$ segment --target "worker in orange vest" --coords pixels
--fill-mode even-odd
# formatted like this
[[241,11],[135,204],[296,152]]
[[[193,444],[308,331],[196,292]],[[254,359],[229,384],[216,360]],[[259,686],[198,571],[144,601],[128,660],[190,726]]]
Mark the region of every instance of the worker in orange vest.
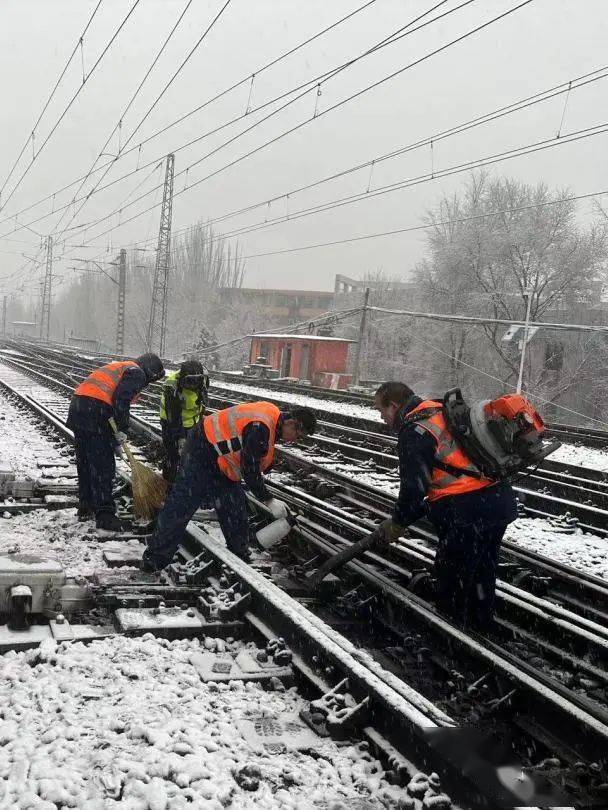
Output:
[[516,500],[510,484],[485,478],[460,448],[448,429],[438,401],[421,399],[405,384],[398,382],[385,382],[377,389],[374,404],[385,423],[397,433],[400,479],[400,492],[391,518],[384,520],[376,530],[380,544],[394,542],[410,523],[424,516],[428,517],[436,528],[438,540],[434,566],[437,608],[461,626],[484,631],[492,626],[499,549],[506,527],[517,515]]
[[[164,376],[164,369],[160,358],[154,354],[147,353],[134,360],[111,362],[92,371],[76,388],[70,404],[67,424],[74,434],[79,493],[78,519],[83,521],[95,517],[97,529],[102,533],[114,533],[124,531],[125,527],[115,514],[115,506],[112,496],[112,484],[115,472],[115,452],[126,438],[129,422],[131,403],[144,387]],[[112,417],[119,432],[115,433],[110,421]]]
[[292,443],[316,430],[316,419],[313,412],[306,408],[296,408],[284,413],[271,402],[260,401],[233,406],[204,417],[188,434],[175,482],[157,519],[156,527],[144,554],[142,569],[149,571],[160,570],[170,562],[181,540],[187,524],[202,503],[213,505],[229,549],[244,560],[249,561],[247,508],[243,482],[257,499],[265,503],[274,518],[287,517],[287,507],[283,502],[272,497],[264,484],[263,475],[273,465],[276,441]]

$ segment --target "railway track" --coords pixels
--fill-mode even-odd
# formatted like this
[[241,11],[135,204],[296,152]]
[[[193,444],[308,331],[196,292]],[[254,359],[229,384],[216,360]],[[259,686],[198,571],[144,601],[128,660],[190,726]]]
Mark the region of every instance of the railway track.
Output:
[[[350,441],[363,441],[364,445],[358,444],[340,445],[339,458],[334,451],[324,456],[315,448],[314,443],[326,439],[321,432],[312,439],[313,444],[302,458],[314,470],[318,467],[322,468],[322,475],[332,481],[347,482],[352,488],[361,477],[364,483],[360,489],[367,490],[367,500],[377,503],[384,502],[386,510],[391,508],[392,500],[386,493],[396,493],[399,486],[393,471],[397,459],[393,454],[383,453],[384,467],[375,463],[373,453],[369,448],[370,434],[375,442],[386,442],[384,446],[394,450],[395,440],[392,436],[367,433],[354,427],[354,439],[349,435]],[[546,494],[538,495],[528,487],[523,495],[527,502],[523,512],[530,516],[550,519],[561,516],[560,529],[570,530],[578,523],[569,512],[580,505]],[[554,575],[555,565],[549,574],[546,566],[532,565],[535,556],[507,542],[504,547],[521,561],[521,569],[529,571],[540,580],[549,575]],[[144,419],[158,426],[158,387],[151,386],[141,397],[140,404],[134,410],[141,413]],[[59,375],[62,390],[68,392],[80,378],[74,372],[75,366],[54,357],[46,363],[52,362]],[[586,516],[591,515],[595,525],[582,526],[600,534],[606,525],[606,513],[600,508],[581,505],[579,514]],[[603,474],[585,470],[581,468],[575,477],[581,479],[578,473],[589,474],[588,480],[593,486],[604,487]],[[548,470],[543,472],[543,476],[555,475],[560,480],[565,476],[562,464],[548,462]],[[38,374],[46,385],[53,384],[53,379],[40,370],[40,363],[28,363],[27,368],[31,373]],[[343,429],[321,419],[320,431],[340,431]],[[213,405],[223,407],[234,403],[234,399],[214,398]],[[83,376],[89,368],[81,362],[76,368]],[[330,450],[334,450],[336,439],[331,439]],[[366,462],[363,469],[359,466],[362,460]],[[536,498],[536,503],[530,504],[531,498]],[[354,454],[348,456],[349,450],[355,450]],[[353,463],[347,461],[352,456]]]
[[[372,407],[372,394],[344,391],[336,391],[315,386],[249,377],[231,372],[216,371],[211,373],[212,387],[221,388],[224,382],[236,387],[249,386],[268,389],[274,392],[283,392],[348,405],[358,405],[364,407]],[[547,426],[551,436],[569,443],[579,443],[585,446],[601,449],[608,449],[608,431],[558,422],[548,422]],[[56,345],[56,348],[41,347],[40,343],[24,340],[16,341],[4,339],[4,343],[13,347],[16,352],[27,351],[35,352],[46,349],[56,355],[61,354],[78,359],[83,357],[82,353],[72,347],[63,344],[49,344],[49,346]],[[98,358],[100,363],[116,358],[112,355],[99,352],[85,355],[88,361],[94,361]]]
[[[608,537],[608,474],[546,459],[538,469],[529,471],[515,487],[525,513],[531,517],[562,518],[565,524]],[[365,461],[366,470],[384,473],[387,486],[394,486],[397,461],[395,452],[396,440],[378,420],[340,413],[318,411],[318,432],[308,443],[320,462],[324,454],[331,465],[342,460]],[[91,360],[74,354],[67,358],[57,350],[45,350],[27,345],[32,370],[52,367],[67,385],[73,385],[90,370]],[[215,387],[210,390],[210,408],[226,407],[238,401],[252,400],[260,396],[248,388],[245,392]],[[142,397],[142,402],[156,409],[159,386],[151,386]],[[273,401],[284,407],[289,407],[290,401],[273,397]],[[98,363],[106,361],[103,356]]]
[[[266,388],[272,391],[290,393],[339,403],[352,404],[371,407],[373,399],[371,394],[346,391],[333,391],[319,387],[258,378],[229,372],[213,372],[211,376],[215,387],[221,387],[224,382],[235,386],[244,385]],[[557,422],[548,422],[547,426],[551,436],[570,443],[578,442],[586,446],[602,449],[608,448],[608,431]]]
[[[138,635],[134,625],[121,625],[130,615],[141,621],[144,614],[155,620],[153,632],[179,639],[184,626],[191,638],[193,617],[200,619],[193,634],[206,640],[201,654],[196,646],[181,646],[202,680],[198,700],[210,700],[211,708],[218,702],[204,685],[218,683],[228,689],[228,674],[222,681],[221,674],[231,670],[230,691],[241,679],[268,684],[278,690],[277,704],[285,682],[317,701],[310,703],[301,698],[301,717],[290,715],[283,721],[259,687],[246,693],[253,706],[241,722],[251,723],[253,739],[268,736],[274,760],[284,754],[285,740],[296,738],[296,759],[324,762],[331,753],[327,740],[338,739],[342,748],[350,742],[361,755],[361,764],[379,775],[373,792],[361,785],[340,791],[348,805],[363,810],[402,806],[422,807],[422,797],[438,799],[437,807],[452,807],[444,788],[452,783],[464,801],[454,807],[490,806],[473,782],[465,778],[428,743],[429,732],[454,729],[453,719],[389,673],[361,661],[357,648],[307,611],[255,570],[248,570],[242,580],[248,590],[236,587],[239,561],[230,556],[220,565],[205,564],[204,577],[199,576],[204,539],[221,556],[221,546],[206,534],[193,528],[188,549],[182,551],[184,562],[190,559],[187,582],[157,582],[145,575],[101,575],[90,578],[90,597],[68,621],[50,623],[61,639],[106,642],[116,660],[129,661],[128,647],[109,644],[119,631]],[[13,369],[0,368],[2,391],[47,424],[47,430],[67,443],[72,436],[63,423],[69,399],[61,384],[52,390]],[[0,633],[2,650],[30,648],[46,638],[44,621],[27,633]],[[260,768],[253,753],[235,769],[235,779],[254,799],[267,752]],[[115,797],[128,781],[128,773],[102,780],[101,796]],[[209,740],[202,749],[206,757],[218,747]],[[51,654],[56,662],[67,654],[66,646]],[[303,753],[298,755],[297,738],[304,736]],[[268,703],[258,723],[255,706],[261,707]],[[208,614],[198,612],[202,602],[212,608]],[[3,724],[3,743],[13,744]],[[39,711],[43,713],[47,700],[38,698]],[[37,660],[47,661],[48,645]],[[165,790],[157,785],[154,803]],[[103,654],[97,646],[91,662]],[[140,678],[129,667],[126,677]],[[76,672],[85,664],[82,651]],[[163,630],[162,617],[167,614],[167,630]],[[284,708],[294,707],[293,694]],[[285,785],[298,787],[298,779]],[[134,650],[140,649],[138,640],[133,641]],[[100,719],[106,709],[100,705]],[[221,639],[207,643],[215,635]]]
[[[285,572],[282,584],[332,626],[351,629],[363,620],[370,622],[370,605],[374,605],[372,634],[380,632],[383,644],[368,642],[376,661],[393,668],[396,674],[417,686],[424,696],[466,723],[479,714],[493,718],[489,724],[496,732],[498,719],[512,730],[516,726],[522,750],[532,743],[536,765],[558,752],[559,764],[553,778],[586,793],[582,806],[591,806],[594,791],[602,792],[600,776],[603,765],[593,759],[599,743],[605,744],[605,624],[600,624],[606,604],[606,586],[558,565],[548,571],[549,561],[528,557],[529,568],[538,563],[540,567],[528,574],[529,594],[507,578],[516,576],[513,560],[501,586],[500,637],[496,640],[476,639],[461,633],[437,616],[412,586],[413,580],[420,586],[432,560],[432,536],[426,536],[427,545],[403,541],[387,556],[352,564],[328,604],[302,596],[302,582],[296,571],[310,566],[314,557],[334,552],[366,531],[390,500],[381,501],[365,487],[357,488],[350,479],[321,499],[309,493],[310,486],[299,479],[293,484],[277,482],[274,486],[304,514],[289,553],[292,559],[273,561]],[[184,548],[184,561],[200,552],[201,541],[213,558],[225,561],[233,556],[194,532]],[[308,466],[309,482],[316,486],[334,484],[337,480],[296,455],[295,467]],[[137,409],[140,430],[149,437],[156,429],[149,418],[151,401]],[[456,681],[467,689],[446,688],[446,679],[462,668]],[[470,686],[477,695],[479,681],[484,687],[484,701],[470,701]],[[556,734],[549,720],[558,711],[563,732]],[[518,721],[512,724],[504,715],[515,711]],[[234,564],[240,582],[245,572]],[[527,579],[520,567],[520,585]],[[527,767],[535,767],[528,754]],[[545,587],[545,597],[535,595]],[[67,382],[60,385],[67,394]],[[541,771],[547,777],[546,762]]]

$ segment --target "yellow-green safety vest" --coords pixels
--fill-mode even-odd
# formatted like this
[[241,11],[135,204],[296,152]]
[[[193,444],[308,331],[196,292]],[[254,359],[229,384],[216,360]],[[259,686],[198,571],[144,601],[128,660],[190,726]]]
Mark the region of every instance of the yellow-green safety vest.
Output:
[[[182,427],[190,429],[203,417],[205,407],[204,402],[197,392],[187,389],[181,389],[178,394],[181,404]],[[160,420],[169,421],[165,404],[165,390],[168,386],[176,390],[180,372],[176,371],[166,376],[163,382],[159,414]]]

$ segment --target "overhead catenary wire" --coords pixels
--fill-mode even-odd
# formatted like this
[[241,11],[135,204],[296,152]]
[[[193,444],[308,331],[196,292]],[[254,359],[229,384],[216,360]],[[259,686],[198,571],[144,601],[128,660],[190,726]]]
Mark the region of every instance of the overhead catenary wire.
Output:
[[293,222],[312,215],[329,211],[348,205],[364,201],[446,177],[484,167],[500,162],[537,153],[555,147],[565,145],[608,132],[608,121],[594,126],[562,136],[557,136],[521,146],[482,158],[478,158],[442,169],[434,169],[427,173],[381,186],[371,192],[366,191],[329,201],[307,208],[291,212],[287,215],[263,221],[222,233],[223,238],[229,238],[241,236],[287,222]]
[[357,242],[373,239],[393,236],[406,233],[431,229],[437,226],[450,225],[484,219],[490,217],[519,212],[555,205],[565,202],[575,201],[594,198],[608,194],[608,189],[564,197],[542,203],[535,203],[527,205],[450,219],[439,220],[432,223],[427,223],[379,232],[348,237],[341,239],[315,243],[272,251],[266,251],[243,256],[243,260],[256,258],[280,255]]
[[[443,313],[438,313],[391,309],[369,305],[365,308],[369,312],[378,312],[392,317],[401,316],[453,323],[475,325],[501,325],[508,326],[517,325],[524,326],[526,321],[515,319],[501,319],[472,316],[451,315]],[[357,306],[346,310],[332,310],[315,317],[286,327],[280,326],[268,328],[254,333],[254,337],[262,337],[273,333],[275,329],[280,328],[282,333],[288,333],[303,327],[317,324],[324,320],[341,320],[363,312],[364,306]],[[608,326],[534,321],[529,321],[529,327],[533,327],[561,331],[569,331],[588,332],[608,334]],[[242,341],[251,337],[253,333],[249,333],[222,343],[216,344],[201,350],[205,354]],[[496,378],[500,382],[505,382]]]
[[[187,189],[183,189],[175,193],[175,197],[191,190],[206,181],[239,163],[301,128],[312,121],[317,121],[323,116],[332,112],[365,93],[377,87],[401,74],[407,70],[444,51],[448,48],[479,32],[498,21],[528,5],[533,0],[524,0],[520,4],[485,22],[468,31],[464,34],[415,60],[407,65],[343,99],[330,107],[318,113],[316,117],[311,117],[246,153],[200,179],[190,184]],[[124,220],[121,224],[122,226],[147,213],[152,208],[148,208]],[[219,147],[188,167],[190,169],[218,151]],[[111,228],[91,237],[91,241],[105,235],[115,228]],[[98,220],[99,224],[117,212],[112,212],[111,214]],[[135,204],[136,200],[129,205]]]
[[603,67],[529,96],[439,132],[363,162],[331,174],[320,179],[272,196],[263,200],[232,211],[210,220],[210,224],[215,224],[282,200],[288,195],[292,198],[296,194],[306,191],[364,169],[371,168],[380,163],[402,155],[414,150],[437,142],[506,116],[552,99],[562,94],[571,92],[608,77],[608,64]]
[[[256,68],[254,72],[257,77],[263,72],[335,28],[375,3],[378,0],[369,0],[361,6],[313,35],[279,56]],[[251,79],[251,74],[248,74],[243,78],[184,115],[149,136],[129,149],[123,149],[121,157],[125,157],[132,152],[141,149],[144,145],[165,132],[229,93]],[[44,203],[52,200],[56,195],[60,194],[81,182],[88,175],[84,175],[20,210],[17,214],[22,214]],[[100,171],[106,167],[114,163],[114,158],[97,167],[96,171]],[[105,188],[136,172],[130,173],[103,187]],[[151,160],[147,165],[139,166],[140,171],[155,163]],[[1,225],[13,217],[6,217],[0,220]],[[174,153],[180,150],[173,148]]]
[[[225,0],[224,4],[204,31],[190,51],[182,61],[171,77],[166,83],[163,88],[119,150],[119,155],[130,142],[180,73],[206,38],[226,9],[232,0]],[[190,0],[161,49],[153,64],[142,82],[146,79],[165,47],[186,12],[192,1]],[[63,229],[62,234],[68,230],[70,225],[82,210],[86,204],[92,192],[90,192],[83,201],[81,206],[72,216],[68,225]],[[94,192],[109,172],[114,164],[113,162],[105,171],[97,181],[93,189]]]
[[[178,173],[175,178],[188,173],[193,167],[208,159],[237,140],[306,96],[317,88],[317,83],[320,77],[326,83],[362,59],[382,48],[392,44],[426,26],[433,23],[475,1],[476,0],[466,0],[458,6],[422,24],[416,28],[410,28],[448,0],[441,0],[437,4],[377,43],[358,56],[317,77],[284,93],[248,112],[249,116],[275,102],[302,90],[298,95],[288,101],[283,105],[221,144]],[[193,139],[180,147],[173,150],[174,153],[191,146],[246,117],[245,113]],[[317,117],[313,115],[313,119],[308,119],[294,128],[256,149],[252,154],[290,133]],[[212,177],[250,155],[248,154],[213,173]],[[106,221],[116,214],[115,210],[108,215],[97,220],[93,225]],[[209,176],[174,194],[174,197],[199,184]],[[135,204],[152,192],[152,190],[134,200],[131,204]],[[85,227],[90,228],[92,223],[87,223]],[[411,29],[403,33],[407,28]],[[83,226],[75,226],[76,229]]]
[[134,0],[134,3],[106,45],[79,87],[66,106],[39,148],[35,152],[30,163],[28,164],[9,194],[4,203],[0,207],[0,212],[4,209],[29,172],[34,163],[49,141],[63,120],[90,78],[124,27],[141,0]]
[[[484,325],[525,326],[526,320],[489,318],[465,315],[453,315],[442,313],[433,313],[410,310],[393,309],[374,306],[367,306],[368,311],[379,312],[390,315],[411,317],[429,320],[472,325]],[[602,333],[608,334],[608,325],[594,325],[552,322],[528,321],[529,328],[539,328],[557,331],[572,331]]]
[[0,203],[2,195],[29,143],[34,137],[34,135],[42,119],[74,57],[79,47],[82,49],[83,40],[103,0],[98,1],[74,47],[56,81],[43,107],[31,129],[30,133],[24,143],[0,189]]
[[[608,65],[602,67],[537,93],[488,113],[483,114],[453,127],[371,159],[325,177],[317,181],[301,186],[252,204],[213,218],[207,222],[212,225],[276,202],[331,181],[410,151],[492,121],[542,102],[552,99],[565,92],[569,92],[608,77]],[[184,228],[175,230],[174,236],[188,232],[194,226],[190,225]],[[138,240],[128,245],[142,244],[151,240]],[[288,219],[293,220],[298,213],[294,212]],[[283,218],[276,218],[276,222],[287,221]],[[229,231],[223,236],[232,236]],[[366,191],[367,196],[374,193]]]
[[[70,204],[75,204],[76,198],[85,185],[95,168],[97,162],[104,153],[116,132],[121,128],[125,118],[150,75],[192,4],[193,0],[187,0],[187,2],[148,68],[126,106],[120,115],[118,120],[87,173],[84,177]],[[72,216],[68,226],[80,212],[93,192],[89,192],[84,199],[83,205]],[[55,227],[56,232],[69,206],[65,208]],[[117,158],[124,148],[126,144],[119,146]],[[99,185],[105,176],[105,173],[97,183],[93,190]],[[108,171],[114,163],[110,162],[108,166]],[[57,238],[61,238],[62,233]]]

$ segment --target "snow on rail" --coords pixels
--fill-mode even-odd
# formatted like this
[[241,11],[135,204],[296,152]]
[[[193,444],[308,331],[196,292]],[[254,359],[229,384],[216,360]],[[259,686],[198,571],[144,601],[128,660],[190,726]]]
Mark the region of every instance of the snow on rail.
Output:
[[246,384],[223,381],[219,385],[211,385],[211,394],[216,389],[225,389],[266,398],[272,401],[276,399],[304,407],[309,407],[314,410],[332,413],[337,413],[355,418],[369,420],[381,423],[379,412],[370,407],[357,404],[328,400],[288,391],[281,391],[266,389],[262,387],[246,385]]
[[505,538],[530,551],[535,552],[557,562],[562,563],[596,576],[608,579],[608,565],[607,542],[605,538],[576,529],[571,533],[562,533],[547,520],[538,519],[519,518],[508,526]]
[[559,448],[550,455],[550,460],[593,469],[603,472],[608,472],[608,452],[599,448],[595,448],[578,445],[563,443]]

